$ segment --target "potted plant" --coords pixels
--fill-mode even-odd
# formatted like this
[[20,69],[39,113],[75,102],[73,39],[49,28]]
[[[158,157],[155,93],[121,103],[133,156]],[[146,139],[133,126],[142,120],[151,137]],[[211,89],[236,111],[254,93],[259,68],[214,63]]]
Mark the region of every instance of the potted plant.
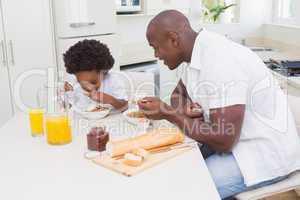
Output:
[[212,8],[207,8],[204,13],[204,16],[206,20],[214,22],[214,23],[220,21],[218,22],[226,23],[230,22],[232,18],[232,16],[228,14],[232,14],[230,13],[225,13],[226,10],[234,6],[236,6],[236,4],[231,4],[227,5],[223,4],[217,4],[213,6],[210,7]]

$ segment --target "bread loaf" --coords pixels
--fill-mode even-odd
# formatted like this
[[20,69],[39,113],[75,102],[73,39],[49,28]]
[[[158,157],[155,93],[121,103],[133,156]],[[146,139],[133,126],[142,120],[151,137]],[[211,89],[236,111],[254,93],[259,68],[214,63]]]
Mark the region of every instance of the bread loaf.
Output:
[[182,142],[184,141],[184,135],[179,130],[175,129],[170,129],[167,128],[163,129],[156,129],[139,136],[118,141],[111,141],[107,143],[106,149],[109,155],[112,157],[123,155],[127,153],[130,153],[135,150],[141,148],[147,150],[160,147]]

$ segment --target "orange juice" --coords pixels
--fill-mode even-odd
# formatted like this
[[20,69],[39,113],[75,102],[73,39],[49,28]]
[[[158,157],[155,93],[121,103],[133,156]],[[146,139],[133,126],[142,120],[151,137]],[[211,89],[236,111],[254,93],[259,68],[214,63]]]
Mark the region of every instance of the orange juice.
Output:
[[72,136],[71,132],[70,123],[67,115],[63,114],[48,114],[46,118],[46,123],[47,141],[48,143],[54,145],[60,145],[70,143],[72,140]]
[[43,120],[44,110],[42,109],[31,109],[29,112],[30,125],[31,129],[32,136],[39,136],[43,135]]

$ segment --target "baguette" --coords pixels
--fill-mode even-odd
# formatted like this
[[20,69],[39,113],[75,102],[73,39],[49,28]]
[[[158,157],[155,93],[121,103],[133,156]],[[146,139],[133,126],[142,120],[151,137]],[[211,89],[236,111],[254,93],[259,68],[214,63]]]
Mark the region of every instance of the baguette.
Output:
[[151,131],[139,136],[118,141],[111,141],[107,143],[106,147],[107,153],[108,153],[110,157],[114,157],[126,154],[126,153],[130,153],[137,149],[143,149],[147,150],[164,146],[171,145],[177,143],[182,143],[184,140],[184,135],[179,130],[175,129],[170,129],[164,128],[166,129],[158,129]]

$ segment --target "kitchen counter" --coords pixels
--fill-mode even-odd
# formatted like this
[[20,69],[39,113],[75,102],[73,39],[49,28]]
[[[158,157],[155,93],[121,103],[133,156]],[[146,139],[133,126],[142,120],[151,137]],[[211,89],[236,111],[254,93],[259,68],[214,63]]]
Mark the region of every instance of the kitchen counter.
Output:
[[[300,60],[300,49],[299,52],[294,49],[294,51],[287,51],[276,49],[272,49],[271,47],[272,51],[263,51],[265,50],[259,51],[253,51],[265,62],[270,62],[270,60],[281,61],[287,61],[285,60],[292,61],[296,61]],[[300,89],[300,77],[287,77],[283,76],[283,75],[271,70],[272,74],[277,78],[282,81],[286,81],[288,84],[292,86]],[[255,47],[251,46],[248,47],[251,49],[255,49]]]
[[289,85],[295,88],[295,89],[299,89],[299,93],[300,91],[300,77],[287,77],[277,72],[270,70],[273,75],[281,82],[285,82]]
[[271,61],[270,60],[270,59],[282,61],[280,60],[286,60],[293,61],[300,60],[300,52],[296,53],[297,52],[289,52],[283,51],[276,50],[272,51],[262,51],[254,52],[265,62]]
[[[28,116],[24,114],[18,114],[0,129],[0,155],[1,159],[0,172],[0,199],[36,200],[40,199],[47,200],[73,199],[71,200],[84,199],[88,200],[101,199],[129,199],[133,200],[148,199],[166,199],[179,200],[186,199],[193,200],[200,199],[219,200],[220,198],[201,154],[197,147],[192,150],[145,171],[133,177],[126,177],[99,166],[84,158],[83,155],[86,150],[86,143],[85,134],[77,132],[73,137],[73,143],[62,146],[51,146],[47,144],[44,137],[40,138],[32,138],[30,134]],[[128,129],[122,116],[116,114],[100,121],[107,126],[114,125],[121,132]]]

